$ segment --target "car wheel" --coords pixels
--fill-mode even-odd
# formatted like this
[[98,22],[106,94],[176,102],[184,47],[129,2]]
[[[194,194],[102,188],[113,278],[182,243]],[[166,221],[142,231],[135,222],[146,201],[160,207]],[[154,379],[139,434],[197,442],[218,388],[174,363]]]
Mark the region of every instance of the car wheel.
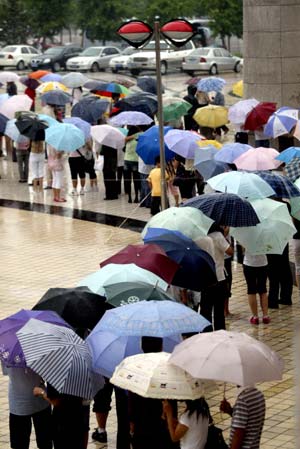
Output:
[[237,62],[234,68],[234,70],[236,73],[240,73],[241,71],[241,66],[240,62]]
[[132,69],[131,71],[130,69],[130,73],[134,76],[138,76],[140,74],[140,70],[136,69]]
[[217,65],[214,64],[210,69],[209,73],[211,74],[209,75],[216,75],[218,72]]
[[25,69],[25,65],[24,61],[19,61],[16,67],[17,70],[23,70]]
[[59,62],[55,62],[53,65],[53,70],[54,72],[58,72],[60,69],[61,68]]
[[97,63],[95,61],[92,65],[90,70],[92,71],[90,72],[97,72],[99,71],[99,67]]
[[162,61],[161,64],[161,75],[166,75],[168,70],[168,67],[166,62],[164,61]]
[[184,73],[186,73],[192,77],[194,76],[194,71],[187,71]]

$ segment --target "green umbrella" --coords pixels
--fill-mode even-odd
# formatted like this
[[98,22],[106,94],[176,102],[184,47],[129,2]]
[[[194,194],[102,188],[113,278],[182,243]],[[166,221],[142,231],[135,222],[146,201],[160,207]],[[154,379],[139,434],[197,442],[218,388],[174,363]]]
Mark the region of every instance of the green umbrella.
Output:
[[119,282],[121,283],[106,285],[104,287],[105,291],[105,295],[108,303],[116,307],[141,301],[146,300],[148,301],[153,300],[169,300],[174,301],[174,299],[157,286],[156,286],[141,282]]
[[214,221],[194,207],[185,207],[183,208],[171,207],[157,214],[151,218],[145,227],[142,233],[142,237],[144,237],[148,228],[162,228],[182,232],[186,236],[194,240],[206,236],[213,222]]
[[300,220],[300,198],[298,197],[293,197],[289,199],[290,204],[291,208],[291,215],[298,220]]
[[187,114],[190,109],[191,109],[191,104],[183,100],[178,101],[178,99],[177,98],[175,102],[168,105],[164,105],[163,108],[163,112],[164,122],[168,122],[172,120],[176,120]]
[[296,231],[291,218],[286,204],[266,198],[250,201],[260,221],[260,223],[253,227],[243,228],[231,228],[231,235],[237,240],[248,250],[250,254],[256,255],[263,254],[282,254],[285,247]]

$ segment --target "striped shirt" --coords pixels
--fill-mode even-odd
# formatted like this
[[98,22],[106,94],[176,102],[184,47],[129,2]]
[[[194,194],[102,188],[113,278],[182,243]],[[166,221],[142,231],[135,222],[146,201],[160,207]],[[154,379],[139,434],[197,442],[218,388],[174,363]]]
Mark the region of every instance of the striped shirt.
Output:
[[233,436],[233,434],[236,428],[241,428],[246,430],[241,449],[258,449],[260,445],[260,440],[264,423],[265,415],[265,400],[263,395],[260,391],[253,387],[249,387],[244,389],[239,395],[233,409],[230,438],[230,446]]

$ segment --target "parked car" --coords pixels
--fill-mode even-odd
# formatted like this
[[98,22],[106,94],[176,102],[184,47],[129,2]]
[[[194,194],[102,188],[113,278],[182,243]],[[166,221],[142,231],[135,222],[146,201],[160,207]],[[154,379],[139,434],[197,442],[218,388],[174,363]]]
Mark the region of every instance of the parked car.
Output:
[[13,67],[18,70],[22,70],[29,65],[31,60],[33,56],[39,54],[38,50],[31,46],[25,45],[10,45],[6,46],[0,50],[0,68],[9,67]]
[[128,64],[129,56],[136,52],[136,49],[132,47],[127,47],[122,51],[120,55],[113,57],[109,62],[109,67],[112,71],[114,73],[118,73],[119,71],[128,70]]
[[67,69],[72,71],[76,70],[96,72],[100,70],[104,70],[109,67],[109,62],[111,58],[121,53],[119,49],[115,47],[90,47],[85,49],[78,57],[72,58],[68,61],[67,65]]
[[[190,54],[195,48],[195,44],[191,41],[187,42],[184,46],[178,48],[170,45],[161,40],[160,45],[161,73],[164,75],[171,69],[181,69],[182,59]],[[134,53],[129,57],[128,63],[128,67],[132,75],[138,75],[143,70],[156,70],[155,41],[151,41],[146,45],[144,46],[140,52]]]
[[55,72],[59,71],[61,69],[66,69],[66,64],[69,58],[76,56],[82,52],[82,48],[78,46],[72,45],[66,46],[57,46],[49,48],[42,54],[40,54],[36,57],[32,58],[30,64],[32,69],[50,69]]
[[185,57],[182,62],[182,70],[192,76],[194,75],[194,72],[201,71],[208,71],[211,75],[215,75],[220,72],[233,70],[238,73],[242,68],[241,63],[241,59],[237,57],[233,56],[225,49],[221,48],[208,47],[198,48]]

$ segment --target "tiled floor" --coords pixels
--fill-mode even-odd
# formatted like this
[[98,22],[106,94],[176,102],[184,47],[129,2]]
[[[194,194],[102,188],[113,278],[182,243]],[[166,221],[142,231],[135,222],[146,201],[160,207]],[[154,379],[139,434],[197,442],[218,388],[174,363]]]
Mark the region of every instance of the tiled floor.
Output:
[[[32,212],[0,206],[1,263],[0,280],[1,284],[0,297],[0,319],[22,308],[30,308],[50,286],[74,286],[84,276],[97,269],[100,261],[129,243],[138,242],[140,238],[138,233],[125,229],[44,213]],[[295,329],[300,320],[300,306],[298,292],[294,290],[293,307],[283,306],[270,313],[272,320],[270,325],[249,326],[249,311],[247,306],[245,285],[240,267],[234,264],[234,279],[231,309],[234,315],[228,322],[228,329],[246,332],[268,344],[282,355],[285,361],[284,376],[282,382],[266,383],[259,386],[265,393],[267,404],[267,416],[262,439],[262,449],[272,449],[282,447],[290,449],[295,447],[294,435],[296,426],[295,407],[296,392],[294,375],[295,357]],[[75,199],[68,197],[67,207],[74,207],[144,220],[149,217],[149,211],[127,203],[123,195],[119,201],[104,202],[103,191],[97,193],[88,193],[84,196]],[[51,194],[48,190],[40,197],[35,197],[30,188],[17,182],[16,164],[0,160],[0,198],[53,204],[51,200]],[[7,390],[7,379],[1,375],[0,380],[0,449],[9,449]],[[218,412],[218,405],[223,395],[223,385],[207,397],[217,424],[224,429],[227,438],[230,420]],[[115,448],[116,420],[114,410],[110,414],[108,426],[109,449]],[[235,388],[229,385],[226,388],[226,397],[230,400],[234,400]],[[89,448],[98,447],[91,440]],[[37,448],[32,441],[31,449]],[[94,426],[94,417],[90,427]]]

